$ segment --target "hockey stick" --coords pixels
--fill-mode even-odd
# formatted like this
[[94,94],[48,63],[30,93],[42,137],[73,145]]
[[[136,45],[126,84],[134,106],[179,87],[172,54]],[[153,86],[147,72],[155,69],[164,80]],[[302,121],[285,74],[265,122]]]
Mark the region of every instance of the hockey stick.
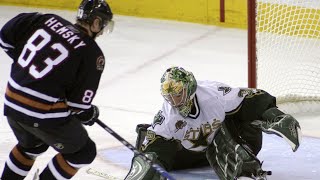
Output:
[[154,163],[143,153],[139,152],[136,148],[123,138],[115,132],[100,120],[98,118],[96,121],[97,125],[98,124],[113,136],[118,140],[124,145],[136,154],[141,156],[143,160],[144,160],[150,164],[155,170],[168,180],[175,180],[169,173],[160,166],[158,164]]
[[87,172],[87,174],[95,175],[96,176],[101,177],[108,180],[121,180],[121,179],[110,175],[106,173],[100,172],[94,169],[90,168],[88,168],[86,172]]

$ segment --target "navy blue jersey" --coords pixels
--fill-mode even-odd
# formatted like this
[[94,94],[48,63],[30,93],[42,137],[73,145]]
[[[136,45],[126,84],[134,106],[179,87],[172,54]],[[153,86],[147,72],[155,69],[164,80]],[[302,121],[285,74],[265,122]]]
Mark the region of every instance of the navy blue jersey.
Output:
[[27,13],[22,13],[12,19],[3,26],[0,33],[0,45],[4,50],[13,60],[10,77],[5,95],[5,108],[4,113],[8,116],[14,113],[21,113],[39,121],[48,120],[63,119],[71,114],[71,110],[85,110],[91,108],[91,103],[96,94],[102,72],[104,68],[105,60],[103,53],[94,40],[84,32],[81,28],[58,16],[53,14]]

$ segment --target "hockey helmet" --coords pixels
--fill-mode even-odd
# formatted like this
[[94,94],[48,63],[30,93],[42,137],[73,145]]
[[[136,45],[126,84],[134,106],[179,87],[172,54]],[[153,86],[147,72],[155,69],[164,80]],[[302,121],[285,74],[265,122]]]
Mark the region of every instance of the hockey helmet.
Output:
[[106,1],[104,0],[82,0],[82,1],[78,9],[77,20],[85,22],[91,25],[96,17],[102,18],[101,19],[101,29],[105,29],[105,26],[108,33],[112,32],[114,25],[114,21],[112,20],[113,16],[113,14],[110,7]]
[[181,115],[185,117],[190,113],[192,105],[192,99],[194,98],[197,86],[197,82],[194,76],[191,72],[187,71],[181,67],[179,67],[175,66],[175,67],[168,68],[163,75],[161,79],[161,94],[168,103],[170,104],[174,107],[178,108]]

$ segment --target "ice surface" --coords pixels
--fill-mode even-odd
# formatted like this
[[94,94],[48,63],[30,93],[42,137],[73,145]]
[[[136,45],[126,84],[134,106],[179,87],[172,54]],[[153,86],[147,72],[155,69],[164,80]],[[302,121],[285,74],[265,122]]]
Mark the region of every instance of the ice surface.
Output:
[[[100,88],[94,102],[100,109],[101,119],[124,138],[134,144],[136,136],[134,127],[139,123],[150,123],[154,115],[161,106],[162,100],[159,91],[160,78],[165,69],[173,65],[178,65],[192,71],[197,79],[210,79],[223,82],[232,86],[247,86],[247,36],[245,30],[232,29],[188,23],[150,19],[135,18],[115,15],[116,26],[113,33],[97,40],[105,54],[107,62],[101,81]],[[297,153],[292,153],[289,146],[281,139],[277,137],[268,136],[265,141],[260,155],[261,159],[265,161],[264,166],[266,170],[272,170],[274,174],[268,179],[319,179],[319,139],[305,138]],[[98,125],[86,127],[91,137],[97,143],[98,156],[88,168],[93,168],[122,179],[128,171],[131,153],[119,142]],[[11,18],[21,12],[31,12],[38,11],[46,13],[57,13],[73,22],[76,12],[18,7],[0,6],[0,27]],[[16,140],[1,112],[0,119],[0,171],[1,173],[6,159],[12,147],[16,144]],[[319,121],[320,113],[295,116],[300,121],[304,135],[319,136]],[[3,99],[12,60],[0,49],[0,109],[3,109]],[[35,168],[42,170],[50,159],[56,152],[50,149],[46,153],[39,157],[30,173],[31,175],[35,172]],[[102,179],[86,173],[87,168],[82,168],[73,179],[89,180]],[[202,170],[187,171],[191,173],[211,173],[210,167]],[[30,180],[30,175],[25,179]],[[174,171],[175,175],[180,173]],[[187,178],[195,177],[191,175]]]

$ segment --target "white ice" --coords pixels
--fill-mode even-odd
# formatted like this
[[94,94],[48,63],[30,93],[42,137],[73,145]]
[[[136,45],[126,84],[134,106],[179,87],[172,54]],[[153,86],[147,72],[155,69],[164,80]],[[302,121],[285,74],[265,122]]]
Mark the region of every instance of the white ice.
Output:
[[[243,30],[171,21],[129,17],[116,15],[114,32],[97,40],[106,57],[106,65],[97,95],[93,103],[100,107],[100,119],[133,145],[136,137],[135,126],[139,123],[149,123],[153,120],[153,116],[161,106],[162,98],[159,92],[160,78],[165,69],[173,65],[181,66],[188,70],[192,71],[197,79],[209,79],[223,82],[232,86],[247,87],[247,31]],[[97,169],[116,177],[123,178],[128,171],[127,167],[130,160],[120,156],[118,163],[110,162],[103,152],[117,148],[124,148],[124,146],[99,126],[95,125],[87,128],[88,132],[97,145],[98,155],[94,162],[89,167]],[[11,18],[22,12],[31,12],[38,11],[46,13],[56,13],[74,22],[76,11],[68,11],[41,9],[21,7],[0,6],[0,27]],[[0,118],[0,173],[11,149],[17,142],[2,112]],[[318,130],[320,114],[300,114],[295,117],[300,121],[304,135],[320,137]],[[1,49],[0,51],[0,109],[3,109],[4,95],[12,61]],[[47,163],[56,152],[51,149],[38,158],[33,168],[26,179],[30,179],[36,168],[43,169]],[[82,168],[73,179],[87,180],[100,178],[84,173],[88,168]],[[287,162],[282,160],[283,156],[277,152],[266,157],[265,161],[278,162]],[[295,177],[299,179],[305,179],[304,172],[309,172],[310,168],[304,162],[300,161],[298,170],[302,171],[302,177]],[[272,176],[268,179],[287,179],[289,176]],[[272,147],[268,146],[261,151],[272,151]],[[291,154],[287,158],[295,159],[295,154]],[[319,167],[311,171],[319,174]],[[290,168],[291,164],[285,164],[281,166]],[[287,174],[284,167],[285,172],[281,174]],[[290,147],[285,146],[286,150]]]

